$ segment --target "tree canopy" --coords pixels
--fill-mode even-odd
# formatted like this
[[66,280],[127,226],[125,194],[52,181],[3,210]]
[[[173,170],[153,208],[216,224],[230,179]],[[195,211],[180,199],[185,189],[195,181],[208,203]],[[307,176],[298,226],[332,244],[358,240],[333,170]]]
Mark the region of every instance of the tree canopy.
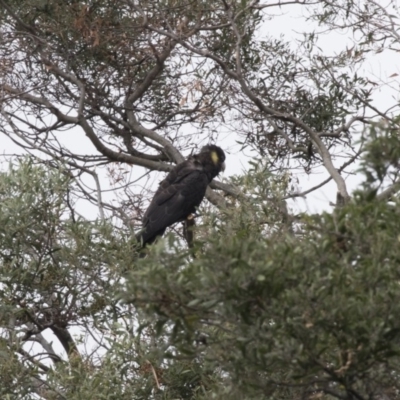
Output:
[[[13,154],[6,149],[0,183],[0,396],[12,399],[301,399],[392,400],[400,397],[399,287],[398,266],[400,258],[399,171],[400,154],[398,101],[395,69],[378,78],[364,71],[371,56],[397,54],[400,41],[396,2],[323,0],[246,1],[17,0],[0,0],[0,79],[1,97],[0,134]],[[149,248],[146,259],[135,254],[135,235],[157,180],[190,153],[211,142],[221,146],[227,154],[227,168],[250,154],[248,167],[240,173],[213,182],[200,209],[191,247],[182,242],[180,228]],[[295,211],[287,201],[319,190],[330,181],[336,184],[331,210],[317,215]],[[269,25],[287,11],[306,22],[303,31],[290,40],[269,30]],[[334,53],[320,44],[325,34],[347,36],[341,49]],[[324,173],[309,190],[298,189],[295,184],[298,173],[314,176]],[[347,177],[357,173],[359,187],[349,187]],[[389,90],[386,101],[378,101],[382,90]],[[87,216],[94,206],[99,217]]]

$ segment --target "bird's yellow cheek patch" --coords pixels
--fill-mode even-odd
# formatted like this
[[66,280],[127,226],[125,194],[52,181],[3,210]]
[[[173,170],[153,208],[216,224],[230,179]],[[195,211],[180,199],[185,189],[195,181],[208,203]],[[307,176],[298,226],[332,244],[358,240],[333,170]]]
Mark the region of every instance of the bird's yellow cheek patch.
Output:
[[214,164],[218,164],[219,160],[219,158],[216,152],[214,151],[212,151],[211,154],[211,158]]

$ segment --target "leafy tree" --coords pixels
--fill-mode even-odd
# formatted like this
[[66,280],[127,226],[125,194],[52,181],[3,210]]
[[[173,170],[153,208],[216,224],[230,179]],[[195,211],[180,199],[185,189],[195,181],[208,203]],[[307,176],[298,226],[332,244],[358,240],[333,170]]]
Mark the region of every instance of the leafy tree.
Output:
[[[232,138],[265,159],[270,170],[299,169],[310,173],[321,165],[337,185],[339,193],[347,201],[350,194],[343,176],[360,156],[355,141],[377,115],[397,124],[395,104],[375,106],[374,96],[390,79],[381,84],[357,72],[371,52],[396,51],[398,45],[397,26],[391,10],[397,4],[390,1],[386,8],[372,0],[365,1],[362,5],[352,1],[279,1],[275,4],[252,1],[198,1],[194,3],[182,1],[129,1],[96,0],[88,2],[46,0],[1,0],[1,54],[2,116],[1,131],[24,149],[46,159],[61,160],[67,163],[72,173],[82,179],[81,196],[101,207],[103,214],[109,212],[126,221],[140,218],[143,199],[125,188],[130,182],[119,169],[121,164],[135,166],[132,181],[136,182],[144,168],[153,171],[168,171],[172,164],[183,160],[183,152],[213,140],[218,141],[224,131],[230,132]],[[293,8],[315,23],[315,31],[306,34],[295,44],[266,33],[268,22],[279,11]],[[339,33],[350,28],[357,36],[361,32],[365,39],[348,46],[334,58],[319,48],[320,31],[332,30]],[[98,178],[99,167],[107,166],[115,184],[111,187],[123,197],[116,206],[102,195],[103,185]],[[212,186],[232,196],[238,195],[239,188],[218,182]],[[207,196],[214,204],[223,205],[223,198],[211,190]],[[80,145],[79,151],[69,140],[71,134]],[[289,196],[296,197],[302,193],[291,192]],[[89,181],[95,184],[88,189]]]
[[[398,265],[400,254],[398,225],[400,220],[398,196],[386,202],[388,193],[376,194],[380,184],[382,164],[388,170],[398,169],[399,138],[387,127],[375,126],[364,157],[362,170],[366,177],[361,189],[356,191],[351,202],[331,213],[310,216],[302,215],[294,225],[296,231],[290,230],[284,220],[272,223],[271,216],[280,214],[269,201],[263,200],[263,191],[241,203],[238,208],[225,210],[217,225],[207,229],[207,236],[198,241],[197,259],[184,258],[181,251],[172,254],[163,247],[158,247],[130,273],[123,299],[144,312],[147,317],[146,327],[152,327],[168,344],[168,348],[161,348],[159,352],[177,362],[201,362],[206,373],[211,369],[217,381],[193,398],[282,399],[392,399],[399,398],[400,349],[398,311],[399,298]],[[265,185],[255,169],[249,171],[251,186],[260,189]],[[254,221],[265,221],[268,231]]]
[[[14,399],[349,399],[399,399],[398,281],[399,245],[399,114],[397,98],[391,105],[375,102],[379,90],[392,84],[396,73],[381,82],[360,71],[371,54],[397,52],[399,43],[395,2],[306,0],[268,2],[246,1],[148,1],[0,0],[0,74],[1,96],[0,132],[19,147],[0,179],[0,397]],[[184,159],[184,154],[209,142],[221,143],[226,132],[232,136],[226,152],[252,153],[252,161],[243,173],[213,184],[200,211],[192,249],[175,232],[149,248],[147,258],[136,257],[134,235],[158,175]],[[334,180],[338,193],[334,210],[319,215],[295,214],[285,202],[316,190]],[[295,9],[313,25],[296,43],[265,33],[278,12]],[[335,56],[319,47],[323,32],[352,32],[355,40]],[[301,193],[292,187],[297,170],[312,174],[325,170],[323,181]],[[358,173],[362,181],[353,194],[347,184],[346,173]],[[96,205],[99,219],[86,217],[87,202]]]

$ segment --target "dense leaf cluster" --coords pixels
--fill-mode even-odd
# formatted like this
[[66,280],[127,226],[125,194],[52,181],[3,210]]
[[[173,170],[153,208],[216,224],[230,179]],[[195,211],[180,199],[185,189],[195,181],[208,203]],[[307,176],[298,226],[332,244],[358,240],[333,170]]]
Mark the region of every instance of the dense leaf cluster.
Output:
[[[191,1],[183,0],[0,0],[0,133],[33,157],[13,157],[9,170],[0,172],[0,398],[28,400],[268,399],[277,400],[390,400],[400,398],[399,283],[400,240],[399,231],[400,154],[398,102],[375,101],[377,91],[396,88],[396,72],[381,80],[364,71],[369,56],[400,49],[396,2],[389,0],[385,8],[376,0]],[[138,258],[134,234],[152,189],[153,171],[168,171],[191,151],[213,141],[225,148],[228,168],[236,163],[237,153],[254,156],[245,173],[214,183],[197,215],[193,248],[187,249],[174,233],[147,249],[147,258]],[[286,199],[306,196],[332,180],[338,191],[336,208],[319,215],[297,214],[288,207]],[[295,40],[274,36],[268,21],[293,8],[317,24]],[[352,32],[355,36],[335,54],[321,47],[321,36],[329,30],[336,34]],[[325,171],[320,183],[302,192],[292,187],[299,169],[307,173]],[[352,194],[347,177],[356,167],[365,178]],[[85,207],[90,203],[98,209],[99,220],[88,220]]]
[[177,362],[189,359],[195,362],[199,359],[221,377],[219,383],[210,390],[225,398],[293,398],[323,394],[325,398],[367,399],[385,392],[396,393],[399,388],[400,359],[399,289],[400,238],[398,229],[400,218],[399,207],[366,198],[360,198],[334,213],[305,218],[301,235],[278,233],[266,238],[261,235],[244,236],[230,224],[227,232],[224,228],[210,237],[205,250],[197,259],[188,263],[179,255],[174,257],[163,251],[155,252],[132,273],[125,296],[148,315],[149,323],[163,337],[168,337],[169,348],[166,354]]
[[151,247],[146,258],[136,258],[130,233],[103,223],[86,221],[71,211],[75,183],[63,172],[47,171],[27,160],[0,175],[0,259],[1,263],[0,306],[1,339],[0,344],[1,395],[24,399],[42,398],[47,399],[265,399],[344,399],[397,398],[400,388],[400,290],[399,202],[394,196],[390,202],[381,199],[375,192],[382,164],[394,170],[399,160],[389,148],[394,139],[391,130],[377,125],[368,144],[363,166],[367,179],[350,203],[329,213],[283,218],[279,208],[288,184],[268,172],[263,162],[254,162],[249,174],[234,179],[243,189],[243,199],[231,202],[218,216],[208,209],[197,229],[195,248],[186,251],[173,235]]

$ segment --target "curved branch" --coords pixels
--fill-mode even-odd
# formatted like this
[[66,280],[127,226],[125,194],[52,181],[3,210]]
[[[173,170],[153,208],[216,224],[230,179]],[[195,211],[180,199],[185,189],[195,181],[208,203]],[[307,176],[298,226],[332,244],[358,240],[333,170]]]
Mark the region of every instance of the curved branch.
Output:
[[95,133],[92,127],[88,123],[86,119],[82,115],[79,118],[79,124],[82,128],[87,136],[99,152],[111,160],[118,162],[122,162],[126,163],[140,166],[155,170],[168,171],[172,168],[167,164],[163,163],[144,159],[130,155],[122,153],[117,152],[111,149],[104,145]]
[[168,37],[179,42],[179,44],[194,53],[210,59],[217,63],[225,73],[239,83],[243,92],[257,107],[261,111],[265,114],[288,120],[295,124],[306,132],[316,146],[325,167],[336,183],[339,191],[346,202],[350,199],[345,182],[343,178],[335,167],[332,160],[331,154],[317,133],[313,130],[305,123],[300,119],[288,113],[278,111],[264,104],[262,100],[249,88],[241,72],[239,48],[241,37],[240,33],[236,27],[232,14],[230,17],[233,29],[237,36],[236,63],[236,71],[232,70],[225,61],[208,50],[196,48],[183,40],[176,34],[168,31],[150,26],[146,20],[142,25],[149,30]]
[[72,355],[76,356],[80,358],[81,358],[81,356],[73,339],[67,328],[62,328],[56,325],[52,325],[50,328],[62,345],[68,356],[69,357]]
[[377,199],[382,201],[385,200],[390,200],[393,195],[400,191],[400,181],[397,181],[394,183],[378,195],[377,194]]
[[41,105],[45,107],[61,121],[71,124],[78,124],[78,118],[69,116],[63,113],[47,99],[43,97],[39,97],[29,94],[25,91],[21,91],[8,85],[3,85],[2,88],[5,92],[8,92],[18,96],[20,98],[37,105]]

